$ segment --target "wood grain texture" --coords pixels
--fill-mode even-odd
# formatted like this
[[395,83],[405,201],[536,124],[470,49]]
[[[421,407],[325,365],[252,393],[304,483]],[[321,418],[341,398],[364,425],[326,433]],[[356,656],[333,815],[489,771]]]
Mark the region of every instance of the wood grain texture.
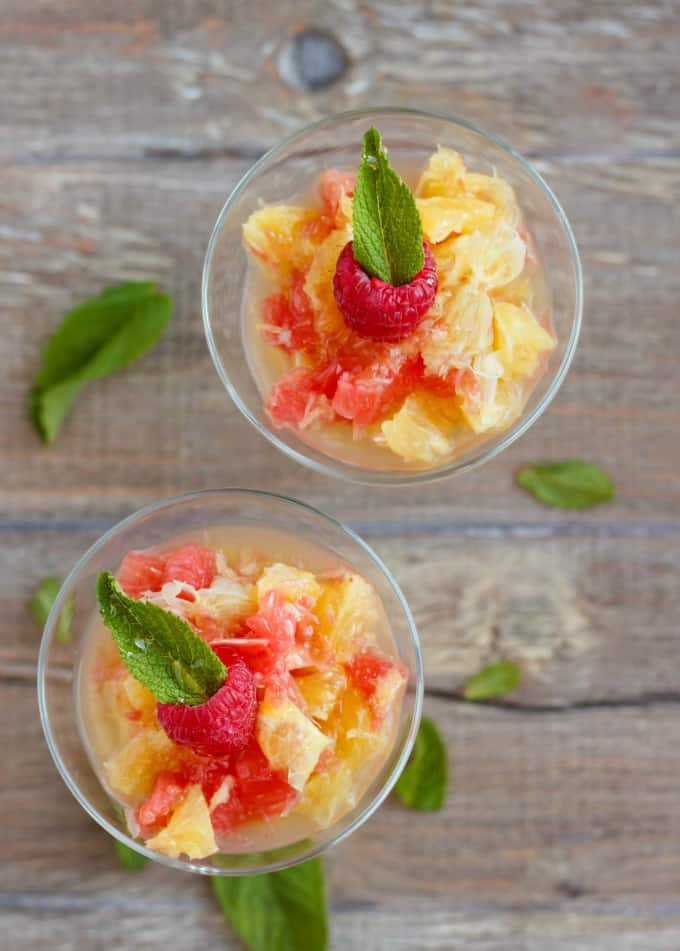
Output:
[[[680,845],[677,645],[680,514],[678,272],[680,176],[680,9],[676,0],[564,0],[538,8],[531,0],[499,2],[312,0],[139,0],[127,10],[112,0],[0,0],[0,351],[4,373],[0,374],[0,678],[2,771],[3,863],[0,869],[0,948],[158,949],[180,943],[187,948],[236,947],[202,880],[153,867],[136,877],[117,870],[107,838],[73,801],[51,763],[39,728],[34,682],[39,635],[26,614],[26,599],[42,575],[63,575],[85,548],[115,520],[155,497],[198,488],[248,484],[297,495],[351,522],[389,562],[413,607],[422,638],[429,694],[425,706],[446,734],[453,789],[442,814],[417,816],[391,803],[329,857],[334,951],[450,951],[676,951],[680,946]],[[568,379],[548,412],[520,442],[474,475],[420,489],[389,492],[328,482],[297,467],[265,444],[230,404],[209,361],[200,324],[199,273],[212,224],[231,187],[256,156],[304,123],[340,109],[378,104],[423,107],[465,117],[499,133],[532,158],[562,200],[576,233],[584,262],[586,302],[583,337]],[[131,371],[91,387],[51,449],[42,449],[26,420],[24,399],[42,344],[71,305],[110,282],[154,276],[176,296],[177,315],[159,347]],[[565,514],[542,508],[513,486],[513,472],[524,461],[583,456],[606,467],[617,483],[617,501],[592,512]],[[299,88],[288,53],[291,37],[306,29],[327,30],[346,52],[349,66],[337,82],[314,92]],[[459,686],[468,675],[496,656],[516,657],[526,669],[522,688],[489,707],[460,702]]]

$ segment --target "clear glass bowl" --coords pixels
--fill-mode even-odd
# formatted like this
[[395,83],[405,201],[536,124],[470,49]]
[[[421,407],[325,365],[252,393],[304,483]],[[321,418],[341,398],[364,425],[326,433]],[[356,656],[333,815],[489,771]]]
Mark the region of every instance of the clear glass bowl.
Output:
[[[38,664],[38,691],[41,719],[50,752],[64,781],[81,806],[111,835],[145,856],[170,867],[212,875],[257,874],[290,866],[323,852],[358,828],[386,798],[404,767],[412,747],[420,720],[423,691],[422,661],[416,627],[404,597],[383,561],[353,532],[334,519],[298,501],[268,493],[249,490],[228,489],[189,494],[147,506],[113,527],[84,554],[66,579],[49,616],[42,639]],[[373,584],[384,605],[386,616],[402,660],[409,670],[409,681],[402,707],[395,743],[381,770],[357,806],[334,825],[307,838],[267,852],[215,856],[197,861],[169,859],[130,838],[105,789],[101,786],[85,748],[76,694],[84,631],[96,611],[95,580],[101,570],[115,571],[124,555],[130,550],[161,545],[182,534],[200,535],[202,530],[220,525],[268,528],[327,549],[335,561],[349,564]],[[71,600],[73,604],[72,636],[68,644],[60,643],[57,626],[63,607]]]
[[[492,135],[463,120],[409,110],[377,109],[339,114],[305,128],[264,155],[238,183],[220,213],[208,246],[203,270],[202,311],[209,350],[221,380],[238,408],[262,435],[290,457],[320,473],[364,483],[407,484],[437,479],[470,469],[494,457],[513,442],[541,415],[557,392],[573,356],[579,333],[582,309],[582,273],[575,240],[563,210],[544,180],[519,154]],[[263,203],[280,203],[308,190],[321,168],[355,168],[363,134],[371,124],[378,126],[396,167],[421,166],[439,144],[460,151],[473,171],[490,173],[494,170],[515,188],[526,224],[533,237],[542,260],[558,342],[547,370],[532,392],[520,418],[508,430],[490,435],[459,455],[433,468],[375,468],[336,458],[309,445],[291,431],[273,430],[264,408],[264,400],[249,365],[245,344],[243,295],[247,285],[248,261],[242,242],[242,226],[251,213]]]

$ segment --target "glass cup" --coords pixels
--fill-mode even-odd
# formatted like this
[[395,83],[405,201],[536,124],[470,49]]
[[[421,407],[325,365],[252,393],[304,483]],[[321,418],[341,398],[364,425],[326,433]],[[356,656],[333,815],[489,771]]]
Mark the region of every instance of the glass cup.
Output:
[[[227,489],[194,493],[151,504],[115,525],[82,556],[65,581],[48,618],[42,640],[38,664],[38,690],[41,719],[50,752],[66,784],[81,806],[112,836],[143,855],[170,867],[212,875],[258,874],[283,868],[315,857],[356,830],[386,798],[405,765],[413,745],[420,720],[423,691],[423,669],[417,630],[404,597],[386,566],[364,541],[340,522],[303,503],[288,498],[254,490]],[[99,571],[115,571],[124,555],[131,550],[162,545],[185,533],[200,537],[202,531],[220,525],[273,530],[290,536],[293,548],[296,538],[322,547],[338,562],[347,564],[366,577],[380,597],[398,652],[410,675],[393,747],[380,771],[357,805],[333,826],[268,852],[221,854],[202,860],[175,860],[158,853],[131,838],[117,808],[98,779],[87,752],[78,703],[78,673],[83,654],[83,639],[96,609],[95,582]],[[58,628],[62,610],[73,610],[70,641],[64,644]]]
[[[472,469],[495,456],[522,435],[542,414],[558,390],[573,357],[579,333],[582,310],[582,272],[574,236],[562,208],[547,184],[522,156],[494,136],[465,121],[417,111],[398,109],[376,109],[343,113],[312,124],[265,154],[237,184],[219,215],[209,243],[204,264],[202,288],[202,311],[208,347],[221,380],[237,407],[262,435],[288,456],[323,474],[369,484],[409,484],[429,481]],[[499,174],[514,187],[528,229],[536,243],[545,275],[557,345],[546,371],[532,391],[522,413],[509,429],[484,437],[457,456],[431,468],[378,468],[362,464],[358,457],[338,459],[306,443],[296,433],[286,430],[273,430],[265,410],[265,402],[250,367],[246,345],[244,294],[247,285],[248,259],[242,243],[242,225],[262,203],[282,203],[307,190],[323,168],[356,168],[363,133],[372,125],[378,126],[396,167],[421,166],[439,145],[460,150],[472,171]]]

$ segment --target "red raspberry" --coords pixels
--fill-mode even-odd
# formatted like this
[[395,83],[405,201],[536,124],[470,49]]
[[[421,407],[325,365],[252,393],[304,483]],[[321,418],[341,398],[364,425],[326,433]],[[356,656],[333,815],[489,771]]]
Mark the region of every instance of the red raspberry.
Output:
[[396,342],[402,340],[414,331],[434,301],[438,285],[435,261],[427,245],[423,243],[425,262],[420,272],[407,284],[395,286],[367,274],[355,259],[353,253],[353,243],[349,242],[339,256],[333,282],[335,299],[348,327],[361,336],[377,341]]
[[257,702],[253,675],[242,660],[236,658],[229,668],[225,683],[215,694],[202,704],[192,706],[158,703],[157,708],[158,719],[168,736],[178,744],[189,746],[197,753],[210,756],[222,756],[240,751],[246,747],[254,732]]

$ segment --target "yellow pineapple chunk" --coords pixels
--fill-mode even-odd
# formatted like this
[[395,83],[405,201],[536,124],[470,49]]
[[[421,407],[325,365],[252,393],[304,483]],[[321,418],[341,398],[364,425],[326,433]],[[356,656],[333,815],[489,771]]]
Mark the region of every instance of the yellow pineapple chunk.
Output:
[[258,742],[272,769],[286,771],[288,783],[300,792],[316,765],[321,753],[331,745],[331,740],[294,704],[287,698],[283,699],[275,698],[267,691],[258,711],[256,726],[256,734]]
[[452,277],[458,280],[472,280],[486,289],[504,286],[516,278],[523,270],[526,256],[526,245],[515,229],[504,221],[498,221],[493,226],[462,235],[454,240]]
[[441,315],[431,326],[421,345],[421,353],[428,373],[444,375],[451,369],[461,369],[470,365],[474,357],[490,349],[493,339],[493,308],[491,300],[485,291],[470,285],[463,285],[454,292],[442,295]]
[[243,226],[243,235],[246,246],[266,267],[273,270],[280,278],[289,275],[295,270],[305,270],[309,265],[314,253],[315,245],[308,235],[313,224],[318,218],[319,214],[316,210],[294,206],[276,205],[268,205],[253,212]]
[[502,218],[514,228],[519,222],[519,208],[514,190],[510,184],[502,178],[478,173],[469,173],[465,175],[464,187],[466,192],[474,197],[493,204]]
[[439,147],[431,157],[417,184],[416,195],[423,198],[438,197],[454,197],[462,192],[465,176],[465,166],[462,156],[457,152],[449,148]]
[[529,377],[534,374],[538,366],[540,355],[553,349],[555,344],[554,339],[546,329],[540,325],[530,310],[505,302],[496,302],[494,306],[494,340],[497,351],[504,368],[504,375],[511,377]]
[[347,680],[346,675],[342,667],[335,665],[325,670],[316,670],[296,678],[296,683],[305,702],[309,716],[316,720],[326,721],[334,708],[339,697],[346,686]]
[[420,215],[424,237],[433,244],[439,243],[454,233],[458,234],[470,232],[490,222],[496,214],[495,206],[489,202],[463,196],[457,197],[433,197],[415,200]]
[[382,436],[387,447],[406,461],[433,464],[451,452],[452,442],[444,427],[449,428],[445,419],[438,413],[432,413],[428,407],[430,399],[423,394],[415,393],[407,397],[402,406],[393,417],[382,423],[381,428]]
[[267,566],[257,583],[257,597],[260,602],[270,590],[278,590],[288,601],[299,601],[302,597],[307,599],[314,605],[321,593],[321,586],[313,573],[281,563],[275,563]]
[[357,804],[354,771],[349,763],[337,763],[335,768],[327,772],[312,775],[306,785],[301,799],[294,811],[307,816],[321,828],[327,828]]
[[162,768],[173,769],[181,762],[182,753],[162,729],[149,728],[137,733],[117,752],[104,761],[104,771],[108,782],[114,792],[135,804],[142,801],[150,792],[157,774]]
[[324,580],[323,592],[316,605],[315,613],[319,620],[319,626],[313,641],[331,652],[339,663],[349,661],[355,653],[375,641],[375,628],[381,616],[381,609],[375,590],[363,577],[354,573],[347,573],[343,577]]
[[351,226],[347,226],[333,230],[319,246],[315,253],[305,281],[304,289],[311,301],[315,312],[314,317],[315,327],[322,339],[332,338],[337,342],[346,341],[352,334],[347,326],[335,300],[333,288],[333,280],[338,258],[342,250],[352,237]]
[[174,811],[166,827],[146,842],[147,847],[173,858],[177,858],[181,855],[185,855],[190,859],[202,859],[215,853],[217,848],[208,805],[199,783],[189,786]]

